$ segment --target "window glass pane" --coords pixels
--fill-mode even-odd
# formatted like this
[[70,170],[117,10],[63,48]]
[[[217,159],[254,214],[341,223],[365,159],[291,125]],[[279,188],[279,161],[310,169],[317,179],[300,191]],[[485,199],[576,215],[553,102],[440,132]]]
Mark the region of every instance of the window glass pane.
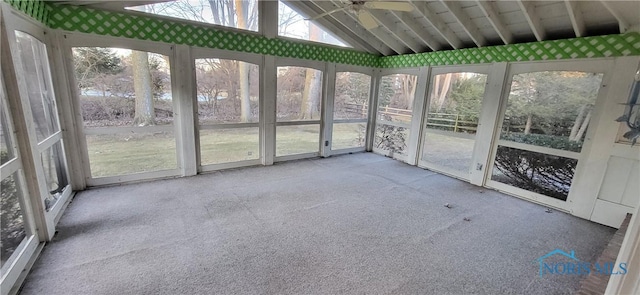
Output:
[[18,69],[20,74],[26,82],[28,97],[35,127],[36,135],[39,142],[45,139],[59,131],[58,119],[56,111],[55,98],[51,84],[51,77],[49,72],[48,59],[45,45],[33,36],[16,30],[16,39],[20,57],[22,63],[22,67]]
[[19,200],[23,197],[18,177],[16,172],[1,181],[0,215],[1,221],[1,227],[0,256],[1,262],[0,267],[4,266],[14,252],[26,236],[25,222],[22,208]]
[[79,90],[81,111],[85,127],[130,126],[164,125],[173,123],[173,107],[170,72],[169,57],[158,54],[125,49],[90,47],[75,47],[73,51],[74,66],[77,85]]
[[289,3],[285,4],[279,0],[278,22],[279,20],[278,35],[299,39],[313,41],[346,47],[351,47],[341,41],[333,35],[310,21],[304,20],[309,17],[301,15],[294,9],[291,8]]
[[491,179],[503,183],[561,200],[566,201],[571,185],[577,163],[578,160],[529,151],[501,146],[497,149],[494,167]]
[[514,75],[509,94],[507,107],[502,128],[501,139],[533,145],[577,152],[581,150],[583,141],[589,124],[603,75],[599,73],[592,73],[565,71],[546,71]]
[[476,132],[480,115],[482,100],[484,96],[487,75],[467,72],[449,73],[436,75],[432,78],[430,100],[427,117],[427,127],[424,142],[423,152],[421,160],[454,170],[466,175],[471,167]]
[[[633,136],[638,134],[635,132],[631,132],[632,128],[636,130],[640,127],[640,76],[636,75],[634,83],[632,84],[630,96],[627,98],[625,107],[623,112],[620,113],[621,121],[616,139],[616,143],[629,144],[636,145],[640,140],[640,138]],[[633,102],[635,105],[627,105]]]
[[320,126],[317,124],[313,124],[309,125],[285,126],[277,126],[276,131],[276,156],[281,156],[319,152],[319,146]]
[[259,121],[259,65],[233,60],[211,59],[196,59],[195,63],[196,67],[197,94],[198,100],[198,118],[200,124],[217,123],[247,123]]
[[365,74],[350,72],[338,72],[336,75],[336,79],[334,105],[334,120],[339,119],[366,119],[368,116],[368,108],[371,77]]
[[13,146],[12,141],[10,130],[8,125],[9,119],[6,115],[8,110],[6,108],[4,97],[3,95],[0,99],[0,161],[0,165],[4,164],[16,157]]
[[101,177],[173,169],[177,168],[176,145],[173,132],[157,132],[153,133],[132,133],[109,135],[90,135],[86,136],[92,178]]
[[165,16],[219,25],[229,27],[253,31],[258,31],[258,0],[252,0],[232,1],[192,0],[173,0],[159,3],[129,7],[127,9]]
[[405,74],[394,74],[381,77],[378,89],[378,99],[377,122],[374,141],[375,148],[405,155],[410,132],[413,102],[417,85],[417,76]]
[[277,67],[277,122],[287,121],[320,120],[322,93],[322,71],[309,68],[284,66],[286,67]]
[[331,149],[334,150],[359,147],[364,147],[366,139],[366,123],[334,123],[333,125]]
[[201,165],[216,164],[259,159],[259,128],[230,128],[228,129],[200,130],[200,147]]
[[412,109],[417,83],[417,76],[404,74],[395,74],[382,77],[380,81],[378,103],[378,110],[377,117],[379,121],[386,121],[403,123],[409,125],[411,121],[412,113]]
[[47,211],[55,205],[69,183],[66,172],[66,165],[64,161],[64,157],[61,143],[60,141],[41,153],[41,159],[49,193],[49,195],[45,197],[45,208]]
[[374,144],[375,148],[399,154],[404,155],[406,154],[407,142],[408,144],[410,129],[407,127],[402,127],[385,124],[377,124],[375,133]]

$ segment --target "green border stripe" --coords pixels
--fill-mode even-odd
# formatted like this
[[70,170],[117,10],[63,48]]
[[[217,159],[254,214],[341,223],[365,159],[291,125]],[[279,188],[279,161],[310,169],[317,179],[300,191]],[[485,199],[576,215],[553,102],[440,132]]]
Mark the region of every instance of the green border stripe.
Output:
[[126,13],[104,11],[78,6],[52,4],[39,0],[3,0],[12,6],[51,28],[94,34],[154,41],[269,55],[382,68],[402,68],[409,67],[470,64],[501,62],[536,61],[607,57],[632,56],[640,55],[640,32],[536,42],[485,47],[381,57],[372,54],[346,49],[279,39],[271,39],[248,33],[226,31],[204,26],[182,23],[150,16],[139,16]]
[[[640,32],[630,32],[625,34],[618,34],[537,42],[454,50],[394,56],[380,57],[377,66],[381,68],[392,68],[447,65],[456,64],[472,64],[502,62],[532,61],[555,60],[587,58],[630,56],[640,55]],[[423,58],[414,58],[418,56]]]

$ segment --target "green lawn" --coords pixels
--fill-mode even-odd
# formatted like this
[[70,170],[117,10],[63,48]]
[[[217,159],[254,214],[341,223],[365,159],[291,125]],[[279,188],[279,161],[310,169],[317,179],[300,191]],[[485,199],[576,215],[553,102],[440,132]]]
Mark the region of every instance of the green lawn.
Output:
[[[96,135],[86,135],[92,177],[102,177],[172,169],[177,168],[176,145],[173,133],[146,133],[148,134]],[[258,128],[201,130],[200,137],[201,161],[202,165],[216,164],[248,160],[259,159],[259,133]],[[276,155],[281,156],[315,152],[319,152],[319,125],[304,125],[300,126],[278,126],[276,132]],[[333,149],[357,147],[359,140],[361,127],[356,123],[335,124],[333,131]]]

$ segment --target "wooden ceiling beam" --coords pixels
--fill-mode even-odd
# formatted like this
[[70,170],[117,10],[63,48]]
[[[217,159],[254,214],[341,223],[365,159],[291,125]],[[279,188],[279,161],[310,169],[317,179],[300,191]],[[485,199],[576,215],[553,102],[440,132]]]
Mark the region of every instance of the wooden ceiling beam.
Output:
[[[408,52],[408,48],[404,47],[391,36],[382,32],[374,32],[364,29],[359,23],[356,17],[352,14],[345,11],[339,11],[331,14],[329,17],[333,18],[340,22],[345,28],[357,34],[362,37],[366,36],[370,36],[365,39],[375,43],[379,42],[386,47],[390,49],[383,53],[385,55],[402,54]],[[299,1],[308,3],[309,5],[312,4],[319,8],[324,12],[330,11],[343,6],[338,3],[337,4],[332,1]]]
[[576,37],[581,37],[585,36],[585,24],[582,16],[582,12],[578,1],[564,0],[565,4],[573,29],[575,33]]
[[410,13],[405,12],[391,11],[391,13],[396,17],[418,37],[420,41],[421,41],[433,51],[437,51],[442,49],[442,47],[426,30],[422,25],[418,23]]
[[534,1],[527,1],[517,0],[517,2],[535,37],[538,41],[542,41],[546,39],[546,34],[541,24],[540,18],[535,11],[535,5]]
[[[381,47],[382,43],[376,43],[369,40],[365,40],[366,36],[353,32],[349,30],[345,30],[342,24],[332,18],[325,17],[314,20],[313,22],[335,35],[344,42],[356,48],[357,49],[366,51],[370,53],[379,54],[389,53],[390,49]],[[311,17],[322,13],[319,8],[310,6],[308,2],[302,1],[288,1],[284,0],[283,3],[305,15]]]
[[[380,25],[388,30],[391,34],[395,36],[398,42],[404,44],[415,53],[423,52],[426,46],[415,40],[415,37],[411,36],[407,31],[408,29],[403,28],[403,23],[399,21],[395,22],[391,20],[381,11],[373,9],[369,11],[373,17],[377,20]],[[370,31],[379,30],[379,28],[375,28]]]
[[617,21],[619,25],[620,34],[621,33],[625,33],[630,27],[630,25],[628,21],[624,19],[616,9],[606,0],[601,0],[600,3],[614,16]]
[[505,25],[498,12],[498,10],[493,2],[482,0],[477,0],[478,7],[480,8],[488,20],[500,37],[505,44],[513,44],[513,35],[509,29]]
[[459,2],[455,1],[449,1],[441,0],[441,2],[444,6],[448,8],[455,18],[462,26],[464,30],[471,38],[478,47],[482,47],[486,45],[487,41],[480,31],[477,25],[475,25],[467,13],[464,12]]
[[463,48],[462,42],[455,34],[440,18],[440,17],[427,8],[427,2],[415,1],[410,1],[421,15],[422,14],[427,22],[432,25],[437,32],[455,49]]

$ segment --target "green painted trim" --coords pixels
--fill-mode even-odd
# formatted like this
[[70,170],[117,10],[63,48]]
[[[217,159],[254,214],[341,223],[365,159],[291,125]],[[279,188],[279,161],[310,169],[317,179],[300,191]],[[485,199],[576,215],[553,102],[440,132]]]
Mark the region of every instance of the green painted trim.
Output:
[[382,57],[378,59],[377,68],[397,68],[416,67],[428,65],[436,66],[443,65],[477,64],[501,62],[535,61],[611,57],[640,55],[640,33],[636,32],[629,33],[546,41],[464,49]]
[[50,4],[40,0],[3,0],[12,6],[51,28],[94,34],[154,41],[277,56],[381,68],[401,68],[427,66],[476,64],[504,62],[559,60],[640,55],[640,33],[636,32],[620,34],[485,47],[383,57],[353,50],[279,39],[272,39],[250,33],[236,32],[216,29],[209,26],[190,24],[147,16],[142,16],[119,12],[104,11],[78,6]]
[[47,24],[49,15],[51,8],[44,1],[36,0],[2,0],[14,8],[26,14],[32,18],[43,24]]
[[273,39],[248,33],[219,30],[211,27],[189,24],[151,17],[118,12],[105,11],[76,6],[64,5],[52,5],[52,11],[49,17],[48,26],[55,29],[95,34],[188,45],[261,54],[331,62],[364,66],[375,67],[378,56],[368,53],[351,50],[279,39]]

